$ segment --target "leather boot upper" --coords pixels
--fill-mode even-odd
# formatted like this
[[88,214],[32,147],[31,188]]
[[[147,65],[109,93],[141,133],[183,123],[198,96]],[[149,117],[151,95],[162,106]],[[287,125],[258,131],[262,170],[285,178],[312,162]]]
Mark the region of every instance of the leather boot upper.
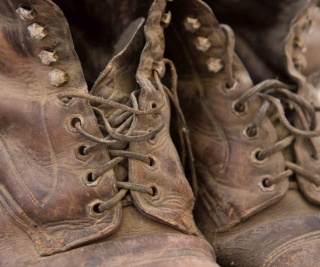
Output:
[[198,235],[191,211],[193,207],[194,198],[169,134],[170,110],[169,101],[161,82],[164,69],[162,58],[164,49],[163,36],[163,20],[166,4],[166,0],[157,0],[152,4],[143,34],[141,21],[137,22],[140,29],[130,43],[112,60],[101,74],[91,92],[88,91],[80,63],[74,49],[67,21],[59,8],[50,0],[32,1],[3,0],[0,5],[1,28],[0,33],[0,148],[0,202],[15,223],[28,233],[40,255],[50,255],[100,239],[116,231],[122,221],[122,205],[134,205],[142,215],[191,235]]
[[[271,186],[266,185],[266,180],[285,174],[285,161],[281,152],[276,152],[264,160],[258,160],[257,155],[262,149],[272,145],[277,142],[279,138],[272,122],[267,116],[260,116],[259,127],[256,127],[257,114],[262,113],[261,108],[263,100],[254,93],[249,96],[241,108],[237,106],[239,99],[246,94],[253,85],[247,72],[238,57],[233,54],[233,47],[234,37],[228,27],[221,27],[209,8],[200,1],[191,1],[187,7],[182,7],[182,2],[172,2],[176,12],[172,24],[168,27],[169,37],[178,39],[176,43],[167,43],[167,55],[176,63],[179,77],[179,98],[189,126],[191,142],[194,153],[199,182],[199,198],[204,204],[211,218],[215,231],[225,231],[242,220],[267,207],[282,197],[288,189],[288,180],[282,180]],[[275,86],[283,86],[272,81],[260,85],[260,89]],[[174,53],[180,49],[181,53]]]

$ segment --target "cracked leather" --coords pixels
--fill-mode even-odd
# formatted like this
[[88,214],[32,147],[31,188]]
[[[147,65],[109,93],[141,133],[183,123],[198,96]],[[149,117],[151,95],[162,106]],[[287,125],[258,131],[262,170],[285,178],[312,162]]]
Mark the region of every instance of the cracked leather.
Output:
[[[37,16],[28,21],[20,18],[16,11],[22,2],[15,0],[3,0],[0,5],[1,28],[0,33],[0,97],[0,199],[4,232],[0,231],[3,240],[7,240],[12,246],[1,245],[0,254],[0,263],[6,266],[28,265],[39,266],[54,266],[66,263],[89,266],[129,266],[121,254],[140,255],[134,259],[127,256],[128,261],[134,260],[146,265],[159,266],[166,263],[184,267],[194,262],[201,266],[216,266],[212,249],[200,235],[192,216],[194,196],[186,179],[178,155],[169,135],[170,107],[168,98],[162,96],[154,77],[155,69],[162,63],[164,47],[163,32],[161,20],[166,4],[166,0],[155,0],[151,6],[148,19],[136,21],[129,44],[119,46],[120,51],[108,64],[89,94],[79,60],[76,54],[67,21],[59,8],[49,0],[24,1],[23,4],[32,4]],[[135,159],[129,159],[128,176],[129,182],[156,187],[156,197],[131,191],[131,206],[123,208],[120,201],[107,211],[98,214],[94,208],[96,203],[109,200],[118,193],[117,182],[122,170],[114,168],[104,173],[97,182],[88,186],[86,177],[111,159],[105,146],[98,146],[87,155],[81,155],[79,148],[84,145],[89,146],[94,143],[77,133],[73,119],[80,119],[83,130],[99,139],[104,137],[99,127],[96,115],[89,101],[84,98],[60,99],[59,93],[81,93],[89,96],[96,96],[121,103],[127,99],[137,88],[141,88],[137,104],[142,111],[151,110],[152,103],[163,104],[158,114],[137,116],[133,126],[134,132],[147,132],[158,126],[163,117],[165,125],[153,140],[131,143],[127,150],[152,157],[154,164],[150,166]],[[60,59],[52,66],[44,66],[38,58],[39,52],[54,48]],[[67,73],[67,82],[58,87],[50,84],[48,75],[54,68]],[[47,36],[37,41],[31,38],[27,27],[36,23],[46,30]],[[137,243],[151,246],[149,252],[134,250]],[[37,257],[31,247],[29,237],[40,256],[53,255],[49,257]],[[174,244],[179,249],[175,252],[170,248]],[[188,251],[188,257],[184,259],[183,251]],[[76,247],[82,247],[69,252],[65,251]],[[161,249],[163,257],[156,257]],[[97,253],[96,261],[91,258]],[[11,252],[13,246],[18,248]],[[106,242],[97,243],[101,239]]]
[[[217,73],[213,73],[208,70],[207,63],[209,58],[221,59],[225,64],[226,42],[225,34],[208,6],[198,0],[194,0],[184,7],[182,1],[173,2],[175,14],[172,24],[168,27],[169,35],[176,37],[177,42],[167,42],[167,56],[173,60],[177,66],[179,78],[179,94],[181,105],[188,123],[199,181],[199,198],[205,205],[216,231],[224,231],[248,217],[267,207],[281,198],[286,192],[288,188],[288,181],[283,181],[274,186],[273,190],[263,187],[262,182],[265,177],[273,176],[285,169],[283,153],[278,152],[271,156],[265,164],[259,164],[254,158],[254,153],[257,148],[273,144],[277,139],[276,129],[267,117],[263,119],[257,137],[253,140],[245,134],[246,130],[260,108],[261,100],[255,96],[250,99],[243,114],[238,114],[233,107],[234,102],[253,85],[246,70],[235,54],[233,68],[236,81],[235,88],[231,89],[226,88],[227,79],[223,70]],[[197,18],[202,27],[193,33],[186,30],[183,23],[188,16]],[[194,44],[198,37],[205,37],[213,44],[207,52],[198,51]],[[177,55],[176,50],[182,51]]]
[[[230,23],[234,28],[240,44],[236,50],[244,61],[250,73],[256,81],[260,81],[269,78],[279,77],[283,80],[288,81],[299,86],[297,94],[316,106],[318,106],[318,102],[315,90],[306,77],[302,72],[308,63],[304,57],[302,50],[305,51],[305,43],[301,43],[301,38],[306,39],[308,35],[304,33],[311,25],[312,12],[319,1],[314,0],[310,1],[293,1],[289,4],[284,1],[275,1],[267,5],[261,5],[256,1],[248,1],[245,6],[238,9],[236,5],[227,1],[218,1],[213,7],[224,22]],[[298,137],[295,143],[295,154],[296,160],[299,165],[315,174],[319,174],[319,161],[314,159],[310,156],[308,145],[304,139]],[[319,189],[311,182],[302,177],[298,176],[299,187],[303,195],[310,201],[315,204],[320,204],[320,198]],[[266,12],[272,14],[276,14],[276,21],[270,21],[266,19],[269,16],[257,16],[244,10],[257,10],[257,13]],[[314,140],[319,149],[318,138],[314,138]],[[301,70],[296,67],[297,61],[301,66]],[[270,70],[270,72],[261,71],[266,68]],[[255,65],[254,57],[259,63]],[[246,16],[246,20],[241,19]],[[243,23],[237,23],[241,20]],[[274,45],[275,42],[280,45]]]

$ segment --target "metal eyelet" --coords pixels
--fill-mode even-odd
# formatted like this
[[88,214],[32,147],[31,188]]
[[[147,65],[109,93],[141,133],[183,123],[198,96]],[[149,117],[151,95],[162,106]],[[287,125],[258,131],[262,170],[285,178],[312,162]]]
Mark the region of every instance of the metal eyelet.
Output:
[[261,178],[261,180],[258,185],[261,190],[265,192],[270,192],[274,191],[275,187],[275,185],[273,184],[270,185],[268,181],[272,178],[271,177],[270,175],[266,175]]
[[78,132],[76,128],[75,127],[77,123],[80,123],[81,127],[84,123],[84,120],[82,116],[78,114],[76,114],[69,117],[68,121],[68,125],[69,129],[73,132]]
[[94,172],[92,171],[87,172],[85,175],[84,174],[83,180],[86,186],[90,187],[94,187],[98,185],[99,181],[99,178],[98,177],[94,177]]
[[232,104],[232,110],[234,114],[238,116],[242,116],[246,114],[247,112],[247,106],[248,105],[244,104],[240,106],[237,103],[237,101],[234,101]]
[[89,154],[86,152],[86,148],[89,146],[85,145],[81,145],[78,149],[79,154],[82,156],[86,156]]
[[151,200],[151,201],[155,201],[159,199],[160,199],[161,195],[161,190],[159,186],[160,185],[158,185],[155,183],[151,183],[147,185],[150,186],[152,189],[153,194],[151,195],[149,195],[149,196]]
[[152,109],[156,109],[157,108],[157,104],[156,101],[151,101],[150,104],[150,108]]
[[250,140],[255,139],[257,139],[259,136],[259,128],[256,126],[248,125],[250,126],[246,127],[243,131],[243,134],[245,138]]
[[[158,106],[157,102],[153,100],[153,101],[150,102],[150,109],[153,110],[157,109],[158,107]],[[154,112],[151,114],[153,118],[155,118],[159,117],[160,113],[159,115],[159,112]]]
[[103,202],[100,200],[96,200],[94,201],[90,204],[89,205],[89,213],[91,217],[100,218],[104,216],[105,214],[105,212],[101,212],[99,209],[99,207]]
[[263,149],[260,148],[258,148],[254,150],[251,153],[251,161],[256,164],[264,164],[268,159],[269,158],[259,159],[258,155],[261,150]]
[[83,143],[75,147],[74,152],[75,150],[75,157],[80,160],[84,162],[85,162],[91,157],[90,153],[88,153],[86,152],[86,148],[90,147],[90,144],[85,144]]
[[234,84],[230,87],[227,82],[224,84],[224,88],[223,88],[225,92],[229,93],[230,92],[234,90],[238,87],[239,83],[234,77]]
[[155,157],[151,155],[148,155],[150,162],[149,164],[146,164],[146,167],[151,171],[156,171],[154,170],[158,169],[158,163]]
[[154,158],[153,157],[149,157],[150,161],[149,166],[153,168],[156,167],[156,162]]

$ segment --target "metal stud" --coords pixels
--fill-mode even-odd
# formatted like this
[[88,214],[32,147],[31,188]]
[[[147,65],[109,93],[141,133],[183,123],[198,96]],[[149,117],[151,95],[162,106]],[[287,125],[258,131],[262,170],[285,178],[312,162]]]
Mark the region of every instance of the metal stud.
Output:
[[169,11],[168,13],[164,13],[162,16],[161,21],[163,24],[165,28],[169,26],[170,22],[171,22],[172,16],[171,12]]
[[42,64],[47,65],[49,66],[58,61],[59,58],[56,52],[57,51],[49,52],[51,51],[42,50],[38,55],[39,58]]
[[16,12],[20,18],[21,19],[25,21],[29,20],[33,20],[35,17],[35,13],[33,9],[31,8],[33,7],[28,7],[20,6],[17,10],[16,8]]
[[216,58],[212,57],[210,57],[207,61],[207,66],[209,71],[214,73],[218,73],[223,67],[223,65],[221,59]]
[[208,50],[212,45],[212,44],[209,39],[208,39],[204,37],[198,37],[195,41],[194,43],[197,49],[198,50],[202,52],[204,52],[208,51]]
[[191,17],[187,17],[184,21],[184,26],[186,30],[192,33],[196,32],[201,26],[201,25],[197,18]]
[[42,26],[36,23],[33,24],[28,27],[28,30],[31,38],[37,41],[39,41],[46,37],[48,34],[47,30]]
[[62,85],[68,81],[68,74],[64,71],[59,69],[55,69],[49,73],[49,78],[50,84],[56,87],[58,87]]

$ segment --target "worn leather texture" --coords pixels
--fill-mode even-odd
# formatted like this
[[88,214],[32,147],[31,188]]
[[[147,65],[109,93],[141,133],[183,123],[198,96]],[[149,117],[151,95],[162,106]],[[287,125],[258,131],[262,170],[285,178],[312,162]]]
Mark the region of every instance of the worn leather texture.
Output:
[[[278,76],[282,79],[292,84],[296,84],[298,88],[298,95],[302,96],[308,101],[316,106],[318,102],[316,92],[302,72],[307,63],[304,53],[306,48],[306,44],[305,40],[312,22],[311,18],[318,1],[293,1],[287,6],[285,1],[281,1],[270,4],[277,16],[277,21],[268,23],[265,18],[248,13],[241,9],[237,11],[236,6],[229,3],[232,8],[229,14],[225,7],[229,4],[226,1],[222,2],[217,1],[216,5],[212,5],[224,21],[230,22],[232,26],[246,14],[249,20],[257,23],[249,23],[246,20],[234,28],[236,32],[241,38],[246,40],[247,45],[251,51],[256,51],[260,56],[260,63],[272,68],[274,77]],[[298,164],[314,173],[319,174],[318,162],[310,157],[308,145],[303,139],[297,137],[295,153]],[[310,182],[299,178],[300,188],[305,197],[316,204],[320,203],[319,193],[316,187]],[[240,46],[238,49],[240,56],[249,68],[249,72],[259,81],[268,78],[268,73],[265,74],[252,64],[250,57],[243,56],[243,50]],[[248,8],[252,10],[262,10],[257,1],[248,1]],[[317,138],[312,139],[317,143]]]
[[[223,266],[312,266],[318,265],[320,244],[319,239],[319,193],[317,185],[301,173],[294,173],[290,178],[290,190],[275,204],[261,211],[224,233],[218,233],[211,228],[215,224],[210,215],[211,210],[206,207],[204,203],[199,202],[196,213],[198,225],[208,239],[215,245],[219,264]],[[235,31],[237,48],[240,57],[244,62],[255,82],[259,82],[269,78],[277,78],[290,84],[297,97],[302,97],[307,102],[318,106],[318,101],[315,89],[308,81],[307,77],[303,75],[305,45],[304,40],[309,26],[308,11],[316,7],[317,1],[274,1],[262,4],[258,1],[247,1],[245,5],[237,4],[233,1],[207,1],[215,12],[221,21],[229,23]],[[285,160],[292,162],[318,177],[319,173],[318,160],[312,157],[312,148],[307,138],[296,136],[295,142],[284,151]],[[297,128],[309,127],[314,130],[320,127],[309,126],[311,122],[307,119],[307,126],[302,126],[297,117],[289,121]],[[274,16],[276,20],[269,20],[268,16],[260,14],[269,12]],[[312,139],[317,151],[319,151],[318,137]],[[281,136],[286,134],[281,128],[276,127],[277,133]],[[239,169],[238,165],[234,165],[233,168]],[[249,181],[252,177],[246,177]]]
[[[115,194],[112,188],[116,181],[113,171],[106,173],[99,188],[88,188],[84,182],[86,174],[109,159],[107,151],[100,149],[88,157],[82,157],[77,154],[78,148],[88,141],[72,130],[71,121],[74,115],[84,117],[84,126],[89,132],[98,136],[102,136],[97,126],[95,116],[87,101],[75,99],[66,105],[56,96],[62,91],[86,92],[87,88],[82,73],[79,61],[72,47],[71,36],[61,11],[52,2],[44,1],[35,4],[37,15],[36,22],[48,28],[49,34],[43,41],[37,42],[31,39],[27,29],[33,22],[21,20],[15,12],[21,2],[8,0],[1,3],[1,54],[1,105],[0,109],[1,133],[1,202],[17,223],[28,232],[40,254],[52,254],[103,236],[113,231],[119,225],[121,213],[120,205],[116,205],[113,210],[101,218],[95,218],[90,215],[90,204],[101,196],[110,197]],[[44,47],[55,49],[59,55],[60,60],[54,67],[42,65],[37,56]],[[56,88],[49,83],[49,74],[55,68],[68,71],[69,79],[68,84],[62,88]],[[87,227],[78,227],[83,224]]]
[[[187,120],[199,181],[199,201],[203,202],[211,218],[213,231],[224,231],[248,217],[278,200],[287,191],[288,182],[284,181],[274,186],[271,190],[263,186],[262,182],[265,177],[272,176],[284,170],[284,159],[281,153],[275,153],[267,161],[261,162],[255,160],[254,154],[257,149],[273,144],[277,139],[276,131],[270,121],[266,117],[262,122],[256,138],[251,138],[246,135],[246,129],[250,124],[260,108],[261,102],[259,98],[254,96],[249,100],[243,113],[237,113],[233,106],[235,101],[253,85],[250,78],[237,56],[233,58],[234,62],[232,67],[236,78],[236,85],[231,90],[226,87],[227,79],[223,68],[218,73],[213,73],[208,70],[207,62],[211,58],[221,60],[225,66],[226,40],[224,32],[208,7],[200,1],[190,1],[189,6],[183,6],[182,2],[176,1],[171,4],[175,13],[172,24],[168,28],[168,40],[175,38],[177,42],[167,42],[167,57],[172,58],[177,67],[179,81],[178,86],[181,105]],[[201,25],[194,33],[190,33],[183,24],[188,16],[196,18]],[[197,50],[195,43],[199,37],[206,37],[213,45],[205,52]]]
[[[162,87],[161,81],[156,79],[158,71],[153,67],[162,62],[164,47],[162,17],[166,7],[166,0],[157,0],[152,3],[147,20],[139,19],[131,24],[114,49],[118,54],[112,58],[89,94],[80,63],[75,51],[67,21],[59,7],[49,0],[20,2],[15,0],[6,0],[0,3],[1,34],[0,39],[0,83],[1,87],[0,116],[0,189],[1,217],[0,266],[168,266],[173,264],[179,266],[216,266],[213,250],[201,235],[194,222],[192,214],[194,196],[183,172],[179,158],[169,134],[170,112],[169,100]],[[159,128],[153,139],[145,141],[133,140],[138,136],[145,135]],[[109,168],[117,153],[128,160]],[[113,135],[107,133],[104,120],[109,120],[116,131]],[[125,115],[126,111],[134,113],[132,122],[128,127]],[[153,189],[152,194],[138,191],[133,192],[135,187]],[[129,141],[117,140],[121,127]],[[99,209],[102,205],[115,201],[106,211]],[[120,185],[128,187],[125,195],[120,196],[124,189]],[[114,141],[111,146],[103,144],[109,140]],[[86,154],[83,149],[89,147],[90,151]],[[157,113],[148,112],[156,107]],[[142,161],[149,157],[150,163]],[[93,173],[100,173],[94,178]]]
[[242,3],[229,0],[224,1],[220,0],[217,1],[207,0],[206,1],[214,11],[220,23],[226,23],[232,27],[237,37],[236,48],[236,52],[243,61],[251,76],[255,83],[259,82],[268,78],[275,78],[287,75],[287,67],[286,58],[283,52],[283,46],[288,36],[289,30],[293,22],[298,19],[301,14],[308,15],[304,12],[316,4],[318,0],[271,1],[262,3],[254,0],[249,0]]

